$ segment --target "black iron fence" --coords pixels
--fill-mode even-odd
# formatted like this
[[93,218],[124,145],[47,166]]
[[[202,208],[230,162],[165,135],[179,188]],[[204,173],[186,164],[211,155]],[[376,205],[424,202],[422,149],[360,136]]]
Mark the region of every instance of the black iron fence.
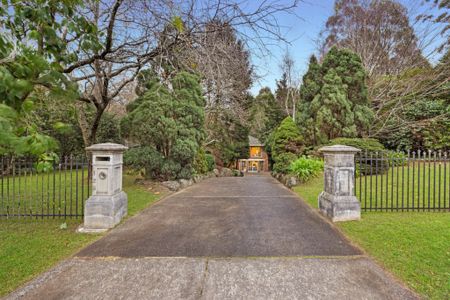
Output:
[[360,201],[362,210],[369,211],[450,211],[450,182],[449,178],[450,164],[450,154],[446,152],[435,151],[401,152],[385,151],[387,152],[359,152],[355,158],[355,194]]
[[42,218],[66,218],[83,217],[84,202],[89,196],[91,192],[90,167],[90,160],[83,156],[69,156],[60,158],[58,161],[51,163],[45,171],[40,171],[38,160],[30,158],[0,157],[0,218],[23,218],[27,217]]

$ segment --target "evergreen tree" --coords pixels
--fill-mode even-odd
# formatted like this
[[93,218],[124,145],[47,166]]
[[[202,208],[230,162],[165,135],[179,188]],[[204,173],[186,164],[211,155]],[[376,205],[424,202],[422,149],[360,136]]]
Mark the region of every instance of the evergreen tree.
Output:
[[363,65],[359,56],[350,50],[344,49],[339,49],[336,47],[332,47],[325,57],[322,64],[322,74],[325,75],[330,69],[334,69],[337,74],[341,79],[343,83],[347,86],[347,95],[351,102],[358,105],[368,105],[369,103],[367,92],[366,79],[366,74]]
[[230,167],[238,158],[244,158],[248,156],[248,138],[249,130],[234,115],[232,111],[225,109],[219,111],[211,112],[206,116],[208,125],[206,129],[211,142],[207,147],[214,155],[219,166],[223,166]]
[[265,87],[260,90],[252,105],[250,109],[250,133],[256,136],[264,141],[268,136],[272,130],[278,126],[282,120],[284,116],[283,110],[282,109],[269,88]]
[[310,112],[310,107],[311,103],[316,95],[320,92],[322,81],[321,67],[314,55],[312,55],[309,61],[308,69],[302,79],[302,84],[300,90],[300,101],[298,107],[298,113],[297,124],[299,124],[305,137],[308,137],[309,144],[316,144],[316,139],[317,131],[315,127],[314,120],[314,116]]
[[315,97],[310,106],[310,112],[313,117],[314,115],[314,124],[317,136],[316,137],[319,143],[324,143],[331,139],[338,137],[356,137],[356,128],[354,120],[354,115],[352,111],[352,105],[347,96],[347,88],[339,77],[334,69],[330,69],[324,77],[323,81],[324,83],[319,94]]
[[166,180],[180,178],[190,178],[194,172],[193,163],[204,137],[204,108],[205,102],[202,96],[201,89],[198,78],[194,75],[184,72],[179,72],[170,82],[172,88],[158,83],[150,85],[150,89],[137,100],[139,105],[133,105],[131,111],[122,122],[122,131],[127,133],[130,140],[141,146],[131,150],[127,153],[126,162],[145,169],[148,177]]
[[313,55],[310,57],[308,69],[306,73],[302,79],[302,84],[300,90],[300,98],[302,103],[311,103],[315,96],[317,95],[321,88],[321,79],[322,81],[321,67],[316,57]]
[[311,57],[308,71],[303,78],[303,84],[300,91],[301,98],[298,123],[304,136],[309,138],[308,143],[314,145],[325,143],[330,139],[338,137],[352,137],[364,135],[373,118],[373,113],[369,107],[369,103],[365,81],[366,77],[363,66],[359,57],[349,50],[333,47],[326,55],[322,64],[318,64],[316,57]]
[[298,127],[290,116],[287,116],[281,123],[270,135],[266,143],[266,150],[270,153],[273,163],[273,171],[280,173],[287,173],[290,163],[297,158],[302,151],[304,146],[304,140]]
[[288,89],[287,76],[286,72],[283,72],[282,77],[281,79],[276,81],[276,86],[275,97],[280,107],[283,107],[285,103],[285,100],[288,95]]

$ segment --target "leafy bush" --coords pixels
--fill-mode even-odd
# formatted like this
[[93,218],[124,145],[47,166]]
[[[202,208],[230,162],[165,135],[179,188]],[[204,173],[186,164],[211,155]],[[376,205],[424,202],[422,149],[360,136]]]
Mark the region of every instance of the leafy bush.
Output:
[[242,172],[238,170],[234,169],[232,171],[232,175],[235,177],[242,177],[244,176]]
[[205,157],[207,164],[207,169],[209,172],[213,171],[216,166],[215,161],[215,159],[213,155],[208,153],[204,155],[206,156]]
[[132,148],[124,153],[124,165],[133,169],[142,171],[145,175],[149,177],[153,174],[155,174],[158,169],[163,165],[163,159],[152,147],[146,146],[144,147],[140,147]]
[[295,154],[288,152],[286,152],[278,155],[273,166],[273,172],[276,173],[285,174],[289,173],[291,163],[298,158]]
[[389,160],[389,165],[392,166],[399,166],[406,165],[407,161],[407,157],[405,153],[401,152],[393,151],[388,151],[387,154],[387,156]]
[[286,117],[276,129],[274,130],[269,138],[269,141],[272,155],[275,162],[277,156],[287,152],[299,155],[303,148],[303,138],[298,127],[295,123],[291,117]]
[[269,137],[267,142],[271,157],[274,163],[272,169],[276,173],[288,174],[290,163],[294,161],[303,150],[303,138],[299,129],[291,117],[287,117],[281,122],[280,126],[275,129]]
[[350,146],[357,148],[364,152],[365,151],[381,151],[385,150],[384,146],[377,139],[371,138],[337,138],[332,140],[327,144],[330,145],[337,145],[335,144]]
[[[381,174],[385,172],[389,169],[389,160],[385,153],[383,159],[381,155],[385,150],[384,146],[377,139],[371,138],[337,138],[330,141],[327,145],[344,145],[353,147],[357,148],[361,150],[360,154],[357,155],[356,172],[357,176],[362,175],[370,175]],[[361,157],[363,159],[360,161]]]
[[208,172],[208,162],[206,158],[206,154],[204,150],[201,148],[200,148],[194,160],[193,165],[194,170],[196,173],[197,174],[204,174]]
[[323,171],[324,164],[322,160],[311,158],[305,157],[307,156],[302,156],[292,162],[289,168],[290,173],[296,176],[300,181],[305,182],[316,176]]

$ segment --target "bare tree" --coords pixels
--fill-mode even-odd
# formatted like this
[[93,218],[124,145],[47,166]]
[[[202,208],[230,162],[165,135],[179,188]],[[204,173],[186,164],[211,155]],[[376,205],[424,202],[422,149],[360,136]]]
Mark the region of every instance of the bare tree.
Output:
[[335,4],[335,14],[327,19],[325,33],[324,48],[329,49],[333,46],[347,48],[360,55],[369,77],[390,74],[397,74],[412,66],[423,66],[427,64],[418,46],[418,40],[413,28],[410,23],[407,9],[399,3],[393,0],[384,1],[378,0],[337,0]]
[[[427,4],[431,2],[432,9],[427,9],[416,16],[416,20],[425,23],[437,25],[434,28],[438,28],[437,33],[442,36],[442,40],[437,50],[440,52],[445,52],[450,46],[450,36],[448,33],[450,30],[450,1],[446,0],[426,0]],[[431,29],[432,33],[437,31],[432,30]]]
[[197,71],[202,74],[207,104],[206,109],[207,113],[219,109],[229,109],[242,120],[245,119],[243,106],[246,100],[248,91],[252,83],[253,77],[253,68],[250,61],[250,53],[245,47],[243,41],[237,38],[235,30],[229,24],[218,21],[214,21],[206,24],[204,33],[200,35],[198,46],[192,53],[195,63]]
[[[445,21],[448,14],[433,14],[432,8],[435,3],[447,1],[426,1],[434,3],[422,5],[417,1],[410,1],[407,8],[397,1],[393,0],[384,1],[378,0],[337,0],[335,6],[335,14],[329,18],[320,40],[318,49],[321,54],[326,53],[332,45],[348,48],[358,54],[361,58],[368,74],[368,90],[375,114],[375,121],[371,125],[369,135],[376,137],[383,136],[387,130],[393,130],[410,125],[402,113],[408,106],[427,97],[435,97],[449,92],[445,88],[449,83],[448,68],[433,68],[431,64],[436,62],[439,52],[442,48],[441,39],[441,34],[446,32]],[[437,5],[445,10],[445,4],[438,3]],[[444,111],[441,117],[446,117]],[[444,46],[446,41],[444,37]]]
[[[161,62],[161,57],[170,58],[168,53],[173,53],[173,49],[191,48],[203,53],[209,48],[203,45],[205,30],[217,30],[206,25],[219,20],[233,28],[250,50],[265,52],[270,41],[285,41],[276,20],[277,14],[289,12],[298,5],[299,0],[293,0],[286,5],[278,1],[264,1],[255,6],[251,1],[213,0],[199,2],[194,0],[185,1],[167,0],[146,1],[142,0],[102,0],[98,1],[88,0],[83,8],[77,12],[88,17],[98,28],[97,41],[99,45],[98,49],[92,50],[84,45],[87,41],[80,43],[76,36],[67,36],[66,40],[71,51],[68,55],[77,55],[79,59],[75,63],[64,67],[64,72],[80,85],[81,93],[79,100],[79,119],[86,145],[94,143],[101,116],[110,103],[118,98],[123,90],[134,81],[138,73],[147,66]],[[87,117],[85,103],[93,107],[95,112],[92,120]],[[168,25],[177,30],[167,30]],[[166,39],[160,41],[163,34]],[[61,29],[61,35],[66,34]]]
[[299,91],[300,79],[299,72],[295,68],[295,62],[292,56],[287,49],[279,66],[282,73],[285,78],[283,78],[286,82],[286,90],[284,94],[284,106],[286,114],[287,115],[292,117],[295,122],[296,116],[296,112],[297,108],[296,105],[299,99]]

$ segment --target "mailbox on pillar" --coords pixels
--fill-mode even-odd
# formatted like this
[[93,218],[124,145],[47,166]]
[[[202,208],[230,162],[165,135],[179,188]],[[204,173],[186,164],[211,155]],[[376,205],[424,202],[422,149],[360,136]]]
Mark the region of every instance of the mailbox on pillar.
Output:
[[92,196],[86,201],[84,215],[84,230],[103,230],[111,228],[118,224],[127,213],[127,196],[122,190],[122,176],[123,152],[128,148],[120,144],[108,143],[96,144],[86,148],[88,152],[92,153]]

